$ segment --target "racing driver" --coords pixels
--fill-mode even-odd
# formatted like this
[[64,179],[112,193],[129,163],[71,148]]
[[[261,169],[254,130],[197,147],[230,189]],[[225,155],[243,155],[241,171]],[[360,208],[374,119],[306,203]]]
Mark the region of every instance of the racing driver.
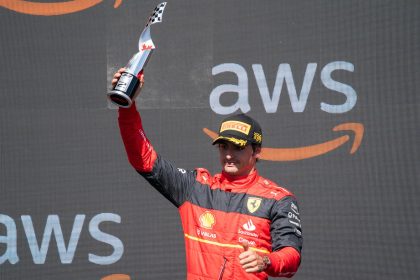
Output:
[[[291,192],[260,176],[256,168],[256,163],[260,155],[263,135],[260,125],[253,119],[243,114],[231,116],[222,121],[218,136],[213,142],[218,148],[222,170],[220,174],[212,175],[206,169],[200,168],[190,171],[178,168],[163,158],[156,152],[147,138],[143,129],[141,119],[134,103],[130,108],[120,108],[118,121],[122,137],[129,161],[136,171],[141,175],[158,191],[177,207],[181,218],[185,241],[187,272],[187,279],[266,279],[270,276],[275,277],[292,277],[300,266],[302,244],[303,240],[298,205],[295,197]],[[113,77],[112,84],[115,85],[125,68],[121,68]],[[141,87],[144,83],[144,77],[140,76]]]

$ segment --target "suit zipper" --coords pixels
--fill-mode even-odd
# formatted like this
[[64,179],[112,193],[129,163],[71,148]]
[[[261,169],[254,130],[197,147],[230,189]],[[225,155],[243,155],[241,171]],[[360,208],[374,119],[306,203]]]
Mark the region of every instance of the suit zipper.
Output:
[[222,280],[223,278],[223,276],[227,260],[227,259],[226,257],[222,257],[224,258],[223,265],[222,264],[221,269],[219,275],[218,280]]

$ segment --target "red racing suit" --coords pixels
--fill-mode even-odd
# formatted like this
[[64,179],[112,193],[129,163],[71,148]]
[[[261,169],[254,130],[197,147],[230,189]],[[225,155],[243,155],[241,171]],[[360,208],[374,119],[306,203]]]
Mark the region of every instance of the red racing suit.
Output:
[[[291,277],[297,270],[300,263],[300,254],[302,247],[302,237],[298,206],[295,197],[289,191],[258,175],[256,171],[242,178],[232,180],[223,173],[213,176],[205,169],[200,168],[193,171],[188,171],[178,168],[157,154],[146,137],[134,103],[129,109],[119,108],[119,127],[128,157],[130,163],[150,184],[178,208],[181,218],[185,240],[187,271],[187,279],[267,279],[268,275],[276,277]],[[268,256],[272,264],[262,273],[246,273],[239,263],[239,254],[244,251],[242,243],[247,243],[250,250],[254,250],[259,254]]]

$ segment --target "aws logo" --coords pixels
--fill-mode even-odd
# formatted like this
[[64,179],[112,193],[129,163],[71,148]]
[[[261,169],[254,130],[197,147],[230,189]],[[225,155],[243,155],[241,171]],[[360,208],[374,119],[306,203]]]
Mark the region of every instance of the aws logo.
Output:
[[[351,75],[355,68],[351,62],[343,61],[332,61],[321,67],[316,63],[308,63],[302,80],[302,85],[296,85],[291,65],[287,63],[279,64],[273,90],[269,89],[262,64],[253,64],[252,69],[259,92],[265,111],[269,114],[277,112],[282,93],[288,95],[293,113],[304,113],[310,95],[314,79],[319,75],[320,81],[329,92],[328,94],[341,95],[342,104],[330,104],[326,102],[321,102],[319,107],[324,113],[335,114],[342,114],[351,111],[357,103],[357,93],[351,85],[333,79],[333,74],[341,71],[341,76]],[[324,142],[296,148],[287,148],[263,147],[260,159],[274,161],[293,161],[311,158],[325,154],[338,148],[351,140],[354,133],[353,141],[350,154],[354,154],[361,144],[364,133],[364,126],[360,123],[350,122],[339,124],[331,129],[335,132],[344,131],[348,133]],[[244,67],[235,63],[224,63],[213,67],[212,74],[217,75],[224,73],[236,76],[237,84],[220,84],[211,91],[209,99],[211,109],[217,114],[222,115],[232,114],[239,110],[245,113],[251,110],[248,87],[249,83],[249,75]],[[221,102],[224,94],[237,93],[237,99],[233,104],[227,105]],[[203,132],[213,139],[217,138],[217,133],[203,127]]]
[[[66,1],[50,3],[44,3],[31,1],[19,0],[0,0],[0,6],[14,11],[20,13],[32,15],[43,16],[52,16],[61,15],[78,12],[88,9],[104,1],[102,0],[78,0]],[[114,4],[114,8],[118,8],[121,4],[123,0],[115,0]]]

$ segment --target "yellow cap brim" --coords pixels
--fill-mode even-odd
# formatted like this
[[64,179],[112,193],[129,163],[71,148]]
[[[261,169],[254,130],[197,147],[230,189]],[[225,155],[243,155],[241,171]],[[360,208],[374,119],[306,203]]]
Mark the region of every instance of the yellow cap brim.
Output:
[[240,139],[232,137],[220,136],[213,140],[213,145],[221,141],[226,141],[231,142],[231,143],[236,145],[242,147],[246,146],[247,142],[247,140]]

